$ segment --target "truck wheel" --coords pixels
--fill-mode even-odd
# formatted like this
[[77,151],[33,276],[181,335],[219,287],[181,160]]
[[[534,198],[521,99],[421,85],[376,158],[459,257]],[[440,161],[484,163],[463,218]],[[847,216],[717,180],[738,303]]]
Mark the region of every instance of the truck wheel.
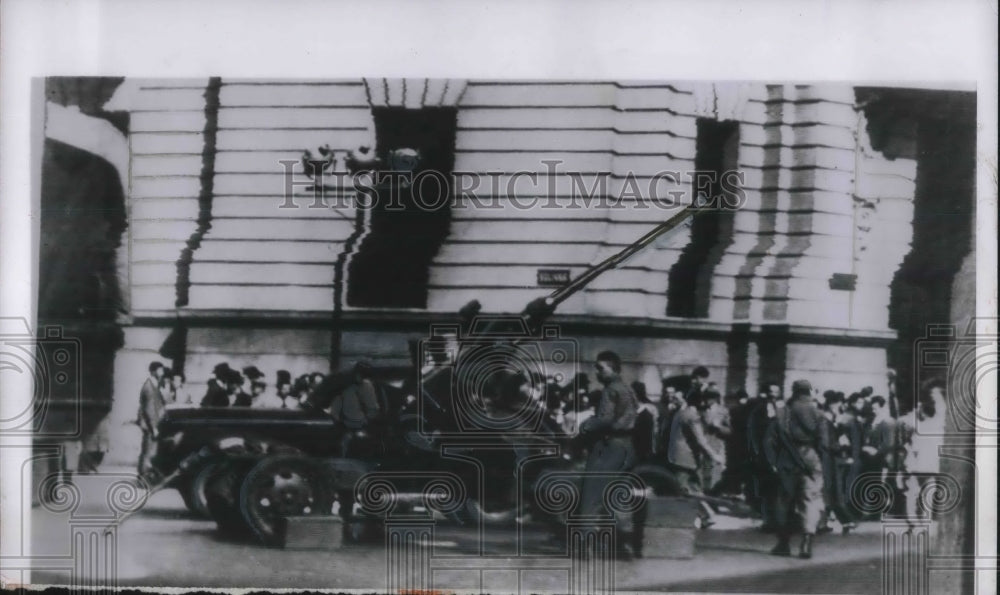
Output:
[[205,485],[206,506],[210,516],[216,523],[220,532],[227,536],[239,538],[248,537],[249,531],[239,511],[239,501],[240,487],[248,471],[253,464],[254,460],[228,459],[219,462],[208,475]]
[[284,545],[285,519],[294,516],[331,515],[334,496],[319,468],[308,459],[292,455],[277,455],[262,459],[249,471],[242,483],[239,493],[239,507],[243,520],[261,542],[271,547]]
[[211,517],[206,498],[206,486],[209,480],[217,469],[218,465],[216,462],[209,462],[196,469],[192,476],[178,487],[186,507],[189,511],[198,516],[204,518],[209,518]]

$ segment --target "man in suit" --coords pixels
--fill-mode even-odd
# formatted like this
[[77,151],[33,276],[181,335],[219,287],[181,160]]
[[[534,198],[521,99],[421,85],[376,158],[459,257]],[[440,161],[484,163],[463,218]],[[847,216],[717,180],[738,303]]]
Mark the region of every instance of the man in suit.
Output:
[[142,433],[141,449],[138,464],[138,472],[141,477],[147,477],[153,472],[152,459],[155,449],[158,424],[165,408],[165,402],[160,391],[160,383],[164,375],[164,365],[158,361],[152,361],[148,368],[149,374],[140,391],[137,423]]
[[231,370],[228,380],[228,402],[230,407],[251,407],[252,403],[252,399],[251,395],[244,391],[243,387],[246,382],[245,377],[239,372],[235,370]]
[[[832,513],[841,524],[843,533],[846,534],[856,527],[847,505],[849,501],[849,491],[844,489],[843,480],[849,470],[854,458],[860,456],[860,436],[856,435],[850,421],[843,418],[843,393],[829,390],[824,393],[822,412],[829,442],[827,449],[822,458],[824,481],[824,499],[826,504],[816,533],[826,533],[832,531],[829,525],[829,517]],[[856,442],[852,446],[852,439]]]
[[[597,355],[595,366],[597,377],[604,387],[595,414],[581,424],[579,428],[581,439],[591,444],[583,478],[581,512],[585,516],[597,516],[605,513],[604,493],[614,473],[627,473],[635,465],[635,454],[632,437],[638,413],[638,402],[632,389],[622,381],[620,376],[622,363],[620,357],[613,351],[603,351]],[[615,554],[618,560],[630,560],[634,554],[642,554],[635,549],[633,519],[631,513],[619,510],[612,510],[618,529]]]
[[[712,447],[705,434],[701,414],[707,407],[707,401],[702,393],[689,390],[685,405],[674,414],[668,438],[667,459],[669,466],[675,473],[685,491],[692,495],[700,495],[704,493],[700,471],[705,459],[711,460],[722,466],[724,462],[723,455]],[[698,516],[704,528],[713,524],[714,511],[706,504],[702,502],[702,513]]]
[[818,525],[823,507],[823,478],[822,457],[829,443],[826,424],[813,398],[813,388],[808,380],[796,380],[792,386],[792,395],[785,406],[777,409],[775,417],[767,431],[764,443],[767,458],[778,478],[778,493],[776,511],[778,542],[771,552],[773,555],[790,556],[790,540],[797,528],[795,511],[801,514],[803,536],[798,557],[805,559],[812,558],[812,541]]
[[201,407],[227,407],[230,405],[228,380],[232,373],[232,371],[227,363],[220,363],[215,366],[208,382],[208,387],[205,395],[200,403]]
[[776,383],[765,383],[761,388],[758,398],[750,404],[747,414],[747,441],[752,499],[758,504],[763,523],[760,529],[766,533],[775,532],[778,524],[775,516],[778,480],[773,471],[765,453],[764,444],[767,430],[778,409],[784,405],[780,386]]

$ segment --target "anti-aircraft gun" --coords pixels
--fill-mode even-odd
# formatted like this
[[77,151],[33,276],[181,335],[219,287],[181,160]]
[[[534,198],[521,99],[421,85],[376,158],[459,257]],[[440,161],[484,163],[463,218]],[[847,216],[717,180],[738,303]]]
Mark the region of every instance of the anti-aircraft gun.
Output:
[[[666,234],[676,233],[698,213],[713,209],[711,204],[700,202],[685,207],[618,252],[594,265],[548,295],[531,301],[519,315],[485,316],[476,300],[461,308],[455,325],[445,325],[447,332],[423,342],[412,373],[414,400],[390,424],[389,435],[371,450],[371,459],[347,458],[333,446],[338,443],[336,424],[319,408],[294,411],[204,409],[168,410],[160,426],[158,450],[154,462],[162,478],[151,490],[174,487],[181,491],[189,508],[209,515],[227,532],[250,533],[267,545],[282,544],[285,520],[292,516],[333,514],[339,495],[350,490],[362,495],[374,475],[397,472],[453,477],[464,486],[478,486],[467,494],[468,505],[446,510],[456,520],[501,522],[515,518],[526,496],[515,492],[530,481],[496,489],[483,474],[506,478],[527,459],[533,459],[531,473],[567,463],[560,455],[565,438],[539,424],[545,410],[524,401],[510,403],[510,387],[502,381],[540,361],[576,357],[560,340],[557,333],[547,335],[547,323],[557,307],[606,271],[616,267]],[[396,488],[395,502],[429,503],[422,487],[404,483]],[[405,398],[396,387],[379,382],[378,389],[400,399]],[[670,488],[670,476],[658,471],[652,479]],[[499,457],[498,441],[510,446]]]

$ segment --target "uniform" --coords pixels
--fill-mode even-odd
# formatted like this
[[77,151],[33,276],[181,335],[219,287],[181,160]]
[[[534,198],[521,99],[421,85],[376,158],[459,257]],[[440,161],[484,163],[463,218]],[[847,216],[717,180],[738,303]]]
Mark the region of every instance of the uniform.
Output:
[[[638,402],[632,390],[616,374],[606,382],[596,412],[580,426],[581,435],[594,438],[587,460],[582,485],[581,515],[592,517],[606,514],[604,499],[605,489],[616,473],[624,473],[632,469],[635,463],[635,453],[632,441],[632,435],[638,412]],[[632,514],[613,509],[620,538],[625,542],[629,542],[633,536]]]
[[[382,411],[377,390],[373,382],[366,378],[362,378],[346,388],[332,400],[329,413],[341,425],[340,456],[362,459],[369,457],[374,446],[374,437],[368,436],[366,431],[379,419]],[[353,490],[343,490],[337,493],[340,506],[340,515],[344,522],[346,536],[350,535],[348,528],[353,511],[354,499]]]
[[811,385],[803,381],[797,381],[793,386],[793,396],[785,407],[778,409],[774,420],[768,429],[765,445],[768,460],[777,474],[776,520],[778,524],[779,543],[772,553],[789,556],[788,541],[791,535],[796,532],[795,513],[801,516],[804,536],[800,556],[804,558],[811,557],[812,536],[815,532],[824,506],[823,495],[823,469],[821,455],[828,443],[827,428],[822,414],[810,397]]

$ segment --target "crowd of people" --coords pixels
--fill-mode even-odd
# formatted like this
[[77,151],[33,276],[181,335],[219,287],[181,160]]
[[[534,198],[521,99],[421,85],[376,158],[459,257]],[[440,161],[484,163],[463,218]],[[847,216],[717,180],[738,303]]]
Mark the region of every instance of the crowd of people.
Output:
[[[795,532],[803,535],[799,556],[811,558],[813,534],[832,532],[835,520],[845,535],[856,527],[863,514],[856,505],[863,497],[858,479],[862,474],[880,481],[900,514],[911,522],[929,513],[922,509],[921,492],[938,471],[938,446],[944,432],[942,407],[946,388],[942,380],[930,380],[921,387],[914,411],[900,416],[894,393],[894,373],[889,373],[890,396],[877,395],[870,386],[848,394],[830,389],[821,393],[805,378],[793,382],[787,398],[779,384],[765,383],[754,395],[742,390],[723,396],[706,368],[698,365],[689,376],[663,378],[660,400],[650,399],[642,382],[630,384],[639,408],[632,435],[637,463],[657,463],[671,470],[685,493],[739,499],[756,509],[762,520],[760,530],[778,535],[773,555],[791,555],[790,539]],[[579,417],[587,417],[602,394],[580,390]],[[714,524],[714,508],[703,498],[699,523],[706,528]]]
[[[922,385],[914,412],[899,416],[891,372],[888,398],[867,386],[849,394],[830,389],[820,393],[807,379],[796,380],[787,397],[778,383],[766,383],[756,392],[740,390],[724,395],[703,365],[694,368],[690,374],[663,378],[660,395],[650,395],[645,384],[636,381],[627,386],[620,376],[621,363],[616,354],[606,351],[597,374],[601,387],[592,387],[588,374],[580,373],[569,382],[559,383],[558,377],[518,373],[510,374],[497,389],[520,407],[527,403],[540,409],[547,431],[568,436],[601,434],[599,439],[573,441],[574,454],[588,460],[588,467],[602,465],[613,441],[627,451],[616,464],[623,471],[643,463],[660,465],[671,472],[680,490],[701,500],[700,527],[712,527],[716,513],[708,496],[741,500],[760,513],[760,530],[778,535],[774,555],[791,555],[790,540],[795,532],[803,535],[799,556],[811,557],[813,534],[834,531],[834,521],[846,535],[862,520],[853,489],[862,473],[876,474],[899,503],[905,503],[906,518],[918,518],[919,493],[937,470],[937,439],[943,433],[942,408],[945,386],[938,380]],[[153,361],[141,393],[138,422],[144,436],[139,464],[140,474],[149,471],[158,420],[169,406],[240,407],[284,409],[311,408],[324,410],[345,428],[343,452],[349,452],[350,442],[393,408],[371,377],[371,364],[358,362],[351,381],[338,386],[332,399],[315,398],[327,376],[318,372],[303,374],[294,379],[287,370],[278,370],[271,391],[264,373],[252,365],[236,371],[223,362],[214,367],[204,396],[196,400],[186,386],[184,375]]]

